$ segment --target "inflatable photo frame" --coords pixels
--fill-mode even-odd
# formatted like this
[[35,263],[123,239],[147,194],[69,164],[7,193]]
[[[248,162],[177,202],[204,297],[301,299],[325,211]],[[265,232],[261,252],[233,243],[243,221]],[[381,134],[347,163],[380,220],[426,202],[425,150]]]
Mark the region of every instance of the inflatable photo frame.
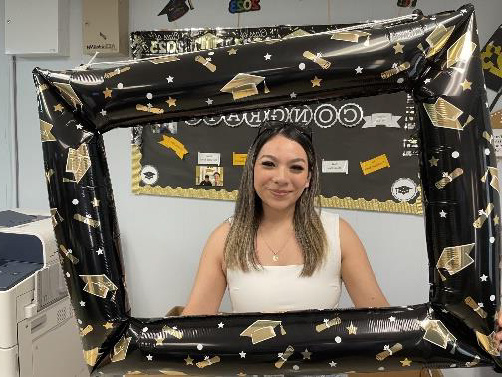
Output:
[[[212,50],[135,61],[117,62],[114,68],[98,69],[87,67],[59,72],[36,68],[33,73],[37,89],[44,162],[53,224],[65,276],[82,339],[85,360],[92,374],[241,375],[307,375],[454,367],[501,366],[500,355],[493,338],[500,294],[499,277],[500,215],[498,173],[479,53],[479,45],[473,6],[467,5],[456,10],[425,17],[421,12],[395,19],[362,24],[318,34],[218,48]],[[430,302],[402,307],[236,314],[156,318],[135,318],[130,315],[118,226],[102,134],[116,127],[125,127],[332,99],[374,95],[405,90],[415,97],[420,132],[420,166],[429,262]]]

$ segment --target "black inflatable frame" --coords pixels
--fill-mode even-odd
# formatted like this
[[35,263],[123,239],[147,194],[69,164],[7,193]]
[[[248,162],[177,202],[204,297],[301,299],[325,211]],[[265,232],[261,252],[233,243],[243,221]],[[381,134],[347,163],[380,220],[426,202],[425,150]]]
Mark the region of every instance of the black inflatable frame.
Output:
[[[289,374],[330,374],[354,371],[373,371],[501,365],[500,354],[493,339],[496,312],[499,305],[499,224],[500,218],[498,178],[479,52],[479,44],[473,6],[467,5],[457,10],[426,17],[419,12],[409,17],[354,26],[329,32],[138,61],[119,62],[114,69],[80,69],[58,72],[35,68],[34,77],[37,86],[45,168],[54,229],[74,310],[79,321],[85,359],[93,374],[153,373],[202,375]],[[402,307],[185,317],[139,318],[130,317],[117,221],[102,135],[113,128],[176,120],[321,100],[373,95],[403,90],[414,95],[419,117],[421,153],[420,161],[430,275],[430,302]]]

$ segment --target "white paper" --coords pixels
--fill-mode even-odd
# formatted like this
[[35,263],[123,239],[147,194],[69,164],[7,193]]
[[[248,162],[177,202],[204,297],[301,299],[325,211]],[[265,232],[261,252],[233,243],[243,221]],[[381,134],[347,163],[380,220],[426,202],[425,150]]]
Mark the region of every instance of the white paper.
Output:
[[348,160],[322,160],[322,173],[343,173],[348,174]]
[[494,145],[497,158],[498,157],[502,157],[502,129],[493,129]]
[[220,165],[220,153],[204,153],[198,152],[198,165]]

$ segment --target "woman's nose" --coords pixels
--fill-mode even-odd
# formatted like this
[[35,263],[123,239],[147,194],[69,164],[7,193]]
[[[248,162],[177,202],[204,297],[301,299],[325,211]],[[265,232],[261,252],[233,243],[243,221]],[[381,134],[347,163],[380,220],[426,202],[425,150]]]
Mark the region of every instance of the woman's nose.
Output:
[[278,184],[285,183],[286,183],[287,179],[287,174],[286,170],[282,168],[277,168],[274,177],[274,182]]

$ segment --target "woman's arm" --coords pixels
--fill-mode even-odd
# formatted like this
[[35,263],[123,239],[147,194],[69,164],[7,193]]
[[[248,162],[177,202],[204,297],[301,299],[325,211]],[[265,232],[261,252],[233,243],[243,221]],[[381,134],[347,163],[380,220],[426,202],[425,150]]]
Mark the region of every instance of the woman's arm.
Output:
[[356,233],[348,223],[340,218],[340,241],[342,261],[342,278],[355,307],[385,307],[390,306],[382,292],[377,282],[363,245]]
[[183,310],[182,315],[217,314],[226,288],[226,277],[223,268],[223,254],[225,241],[231,225],[226,222],[215,229],[207,241],[202,253],[197,274],[195,280],[188,302]]

